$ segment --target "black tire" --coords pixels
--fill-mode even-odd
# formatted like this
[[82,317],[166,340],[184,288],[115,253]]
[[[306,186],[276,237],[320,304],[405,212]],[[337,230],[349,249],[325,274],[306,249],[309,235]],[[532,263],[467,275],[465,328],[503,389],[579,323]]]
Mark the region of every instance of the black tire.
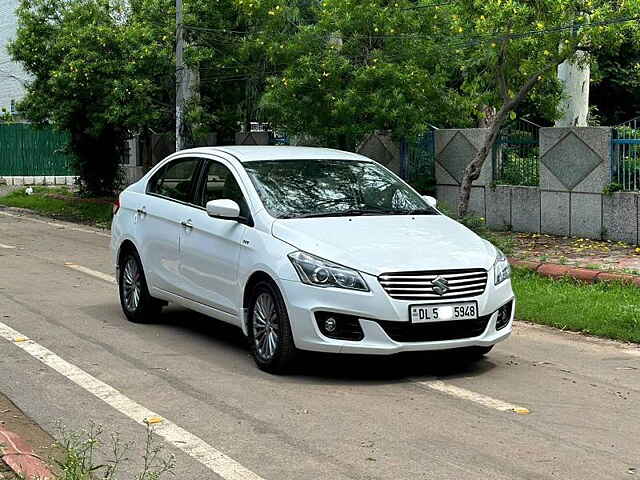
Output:
[[[248,337],[252,354],[257,365],[262,370],[274,374],[280,374],[286,372],[293,364],[297,356],[298,352],[295,346],[285,303],[283,298],[276,285],[268,281],[261,281],[255,285],[252,292],[249,305]],[[271,299],[275,317],[268,315],[271,323],[272,330],[276,335],[275,346],[272,352],[268,352],[269,332],[266,326],[264,335],[257,337],[262,329],[260,311],[266,310],[262,303],[266,297]]]
[[480,360],[492,350],[494,346],[483,347],[479,346],[470,347],[462,348],[461,350],[465,358],[472,361],[475,360]]
[[[131,249],[126,251],[121,255],[119,267],[119,293],[121,306],[124,313],[128,320],[135,323],[150,323],[156,320],[164,304],[163,302],[154,298],[149,294],[146,279],[140,258],[138,254],[135,250]],[[136,284],[138,291],[138,296],[137,301],[132,302],[132,292],[128,287],[133,279]],[[127,278],[132,272],[127,268],[133,268],[134,265],[139,275],[135,279]]]

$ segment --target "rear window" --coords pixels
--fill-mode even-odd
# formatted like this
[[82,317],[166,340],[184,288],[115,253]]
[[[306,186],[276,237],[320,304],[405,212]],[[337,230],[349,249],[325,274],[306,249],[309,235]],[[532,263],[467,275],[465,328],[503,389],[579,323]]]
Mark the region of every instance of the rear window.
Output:
[[153,176],[148,185],[147,192],[183,202],[191,202],[194,183],[194,180],[200,160],[196,158],[189,158],[185,159],[180,159],[169,163]]

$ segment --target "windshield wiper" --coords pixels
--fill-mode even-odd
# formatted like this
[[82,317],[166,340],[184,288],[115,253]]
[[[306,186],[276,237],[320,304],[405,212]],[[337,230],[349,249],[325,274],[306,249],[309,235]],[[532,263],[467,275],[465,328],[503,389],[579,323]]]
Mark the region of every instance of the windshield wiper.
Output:
[[387,210],[367,209],[348,209],[348,210],[333,212],[303,212],[299,214],[292,214],[282,218],[311,218],[334,217],[344,217],[353,216],[372,215],[385,214],[389,212]]
[[406,209],[402,210],[398,209],[388,209],[364,208],[362,209],[350,209],[342,211],[332,212],[302,212],[298,214],[292,214],[280,217],[284,219],[303,218],[343,217],[373,215],[437,215],[436,210],[426,209]]

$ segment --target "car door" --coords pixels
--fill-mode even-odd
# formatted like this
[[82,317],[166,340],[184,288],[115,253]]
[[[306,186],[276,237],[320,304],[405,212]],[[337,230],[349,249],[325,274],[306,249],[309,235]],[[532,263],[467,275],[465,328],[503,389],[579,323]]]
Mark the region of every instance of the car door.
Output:
[[198,176],[202,160],[194,157],[181,157],[167,163],[149,180],[144,198],[137,209],[139,218],[136,230],[140,252],[148,283],[151,287],[177,294],[183,294],[179,268],[179,244],[181,232],[185,227],[180,223],[190,215],[190,210],[196,210],[193,204]]
[[[208,159],[205,164],[198,194],[198,202],[201,208],[185,219],[189,226],[183,229],[180,244],[180,272],[184,283],[191,299],[235,316],[239,313],[238,300],[238,263],[243,239],[251,221],[249,208],[240,184],[229,166],[222,161]],[[247,221],[240,221],[212,218],[207,215],[205,207],[207,202],[215,199],[228,199],[233,200],[240,205],[240,214]]]

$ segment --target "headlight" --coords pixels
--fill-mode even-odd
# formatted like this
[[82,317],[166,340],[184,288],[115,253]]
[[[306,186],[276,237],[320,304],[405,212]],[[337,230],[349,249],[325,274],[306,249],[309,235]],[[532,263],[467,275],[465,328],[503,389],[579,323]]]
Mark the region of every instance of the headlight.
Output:
[[497,256],[493,267],[494,271],[494,280],[496,286],[500,284],[511,277],[511,269],[508,261],[506,257],[500,250],[496,248]]
[[364,291],[369,291],[368,287],[361,275],[356,271],[300,251],[289,254],[288,256],[295,268],[302,282],[311,285],[322,287],[333,287]]

